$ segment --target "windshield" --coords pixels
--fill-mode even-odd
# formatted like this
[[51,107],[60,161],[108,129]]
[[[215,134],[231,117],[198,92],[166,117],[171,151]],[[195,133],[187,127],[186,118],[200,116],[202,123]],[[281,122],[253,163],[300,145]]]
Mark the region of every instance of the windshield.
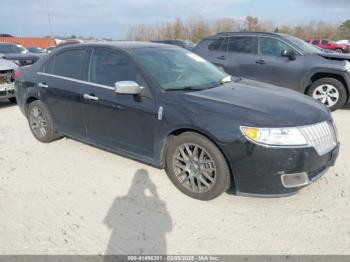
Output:
[[285,36],[285,38],[291,42],[296,46],[305,54],[313,54],[317,53],[317,54],[321,52],[318,48],[306,42],[299,38],[292,36]]
[[15,44],[1,44],[0,47],[0,53],[7,54],[12,54],[10,53],[17,54],[23,54],[28,52],[28,50],[23,47],[23,46]]
[[193,89],[204,89],[214,87],[219,85],[224,81],[222,81],[227,75],[212,64],[195,54],[183,49],[172,49],[148,48],[134,51],[134,56],[137,63],[141,65],[147,73],[151,75],[159,84],[164,90]]

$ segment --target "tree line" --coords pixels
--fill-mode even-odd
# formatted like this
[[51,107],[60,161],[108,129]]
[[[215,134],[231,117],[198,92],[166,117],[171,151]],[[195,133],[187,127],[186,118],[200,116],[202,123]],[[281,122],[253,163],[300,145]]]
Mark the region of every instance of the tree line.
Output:
[[312,22],[305,24],[293,26],[291,25],[277,25],[271,22],[258,20],[260,19],[256,17],[248,16],[244,19],[240,20],[229,18],[222,18],[211,21],[199,16],[184,20],[178,18],[171,22],[151,24],[142,24],[134,25],[128,28],[127,36],[127,40],[146,41],[165,39],[185,39],[192,40],[195,44],[203,38],[219,32],[246,32],[253,31],[274,32],[290,34],[306,40],[313,38],[327,38],[335,40],[346,39],[350,39],[350,20],[340,23]]

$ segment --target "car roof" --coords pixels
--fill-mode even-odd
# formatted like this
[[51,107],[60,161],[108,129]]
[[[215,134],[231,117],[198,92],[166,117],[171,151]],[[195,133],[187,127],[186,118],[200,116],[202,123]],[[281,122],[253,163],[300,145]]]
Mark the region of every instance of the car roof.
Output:
[[11,42],[0,42],[0,45],[19,45],[17,43]]
[[111,41],[109,42],[93,42],[78,44],[63,46],[59,48],[58,49],[58,50],[69,49],[75,47],[90,47],[94,46],[105,47],[110,47],[120,49],[126,51],[131,51],[136,49],[151,48],[160,48],[164,47],[169,48],[178,48],[178,47],[171,45],[159,43],[151,42],[131,41]]
[[216,33],[218,34],[208,37],[207,39],[213,38],[215,39],[219,37],[224,37],[238,35],[261,35],[276,36],[280,37],[289,36],[288,34],[277,33],[267,32],[222,32],[220,33]]

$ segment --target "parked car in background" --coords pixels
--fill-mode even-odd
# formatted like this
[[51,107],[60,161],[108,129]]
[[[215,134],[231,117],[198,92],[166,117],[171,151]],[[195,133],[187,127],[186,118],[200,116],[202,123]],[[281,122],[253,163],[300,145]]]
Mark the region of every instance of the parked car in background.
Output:
[[21,66],[30,65],[34,63],[39,59],[41,54],[36,54],[32,53],[28,50],[22,46],[15,43],[0,43],[0,54],[2,54],[4,59],[10,60],[17,64]]
[[340,40],[336,42],[339,44],[343,44],[350,45],[350,40]]
[[55,46],[51,46],[47,48],[46,49],[48,53],[49,53],[54,50]]
[[298,38],[289,35],[270,33],[222,33],[204,39],[195,47],[194,52],[215,64],[221,67],[228,73],[232,75],[265,82],[284,87],[290,88],[310,96],[318,100],[332,110],[336,110],[342,107],[349,99],[350,77],[350,56],[342,54],[335,54],[322,52],[317,48]]
[[184,48],[188,50],[192,50],[195,46],[195,44],[190,40],[184,40],[178,39],[174,40],[168,39],[170,40],[155,40],[151,42],[167,44],[178,46]]
[[2,58],[0,57],[0,99],[7,99],[11,102],[14,103],[16,102],[15,93],[14,83],[15,81],[15,70],[18,66],[12,62]]
[[46,50],[46,49],[38,47],[27,47],[27,50],[32,53],[39,54],[44,54],[49,52]]
[[323,49],[333,50],[334,51],[338,53],[349,53],[350,51],[350,49],[349,44],[340,43],[327,39],[313,39],[306,41],[311,44],[319,47]]
[[27,118],[33,135],[38,141],[49,143],[65,135],[147,163],[166,170],[170,179],[179,190],[191,197],[202,200],[211,200],[233,186],[238,194],[280,197],[292,194],[321,177],[334,164],[338,154],[339,146],[333,121],[328,109],[316,101],[294,91],[248,80],[234,79],[194,53],[179,47],[152,43],[132,42],[107,43],[74,45],[59,48],[30,67],[22,67],[16,82],[16,95],[20,108]]

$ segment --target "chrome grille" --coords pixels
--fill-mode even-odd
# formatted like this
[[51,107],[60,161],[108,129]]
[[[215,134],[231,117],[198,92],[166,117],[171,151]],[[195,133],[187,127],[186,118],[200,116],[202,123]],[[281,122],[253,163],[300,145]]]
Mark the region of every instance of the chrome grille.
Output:
[[318,154],[322,156],[323,155],[329,152],[335,148],[337,144],[337,136],[336,132],[335,127],[333,123],[327,122],[323,122],[309,126],[300,127],[299,129],[307,141],[309,145],[314,147]]

